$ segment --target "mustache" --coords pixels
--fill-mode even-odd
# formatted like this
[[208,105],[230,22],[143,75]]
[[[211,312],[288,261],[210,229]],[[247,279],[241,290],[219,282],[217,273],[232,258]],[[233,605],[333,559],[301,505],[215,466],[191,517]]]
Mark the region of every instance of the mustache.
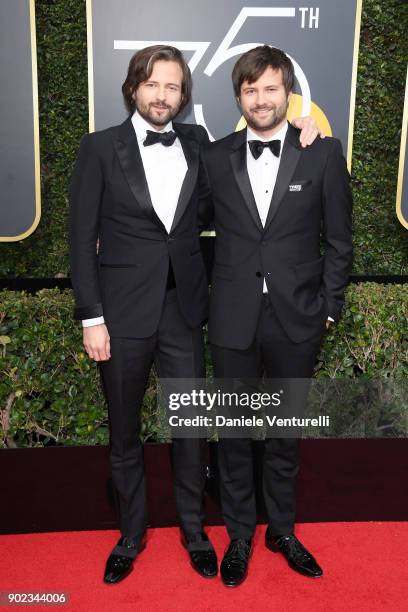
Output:
[[150,103],[150,107],[152,107],[152,106],[170,110],[171,108],[171,106],[167,104],[157,101],[155,102]]
[[251,107],[251,109],[249,109],[253,112],[254,111],[275,110],[275,106],[268,106],[262,105],[264,106],[259,106]]

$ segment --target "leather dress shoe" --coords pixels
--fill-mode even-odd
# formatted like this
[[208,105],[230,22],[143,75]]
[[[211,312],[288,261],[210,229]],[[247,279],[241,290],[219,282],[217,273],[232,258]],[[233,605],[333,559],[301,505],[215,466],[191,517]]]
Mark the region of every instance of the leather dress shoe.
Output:
[[245,579],[247,577],[249,560],[252,553],[252,539],[232,539],[225,553],[220,567],[220,571],[223,583],[227,586],[231,587],[235,587],[241,584]]
[[206,533],[202,531],[192,535],[187,535],[181,530],[181,540],[182,544],[187,550],[189,554],[192,567],[202,576],[206,578],[211,578],[216,576],[218,571],[217,560],[216,554],[212,545]]
[[141,540],[137,543],[126,537],[121,537],[112,552],[107,561],[104,576],[104,582],[108,584],[116,584],[125,578],[133,569],[133,562],[136,557],[146,546],[146,534],[144,534]]
[[265,536],[265,544],[268,549],[274,552],[281,552],[287,560],[290,567],[303,575],[311,577],[318,577],[322,576],[323,572],[313,556],[307,550],[301,543],[294,534],[277,536],[272,535],[268,527]]

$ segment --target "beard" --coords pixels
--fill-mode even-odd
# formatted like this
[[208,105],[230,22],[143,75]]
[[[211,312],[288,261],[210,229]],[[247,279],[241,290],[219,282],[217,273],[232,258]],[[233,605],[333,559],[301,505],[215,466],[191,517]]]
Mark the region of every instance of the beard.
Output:
[[[176,108],[171,106],[157,101],[142,105],[136,101],[136,108],[138,112],[148,123],[157,128],[162,128],[178,114],[180,104]],[[158,115],[156,106],[157,107],[165,111],[159,114]]]
[[[256,106],[247,111],[243,111],[243,115],[249,127],[260,132],[271,130],[283,122],[286,118],[289,102],[287,99],[281,106],[270,105]],[[273,112],[263,118],[256,116],[256,112],[261,110],[266,110]]]

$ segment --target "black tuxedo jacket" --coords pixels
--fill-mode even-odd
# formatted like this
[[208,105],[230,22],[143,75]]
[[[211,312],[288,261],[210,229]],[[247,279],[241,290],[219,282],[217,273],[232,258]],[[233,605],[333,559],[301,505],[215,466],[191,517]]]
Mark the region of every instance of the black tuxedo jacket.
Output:
[[352,260],[351,221],[352,200],[347,169],[340,142],[335,138],[316,139],[312,145],[304,149],[299,144],[299,131],[289,124],[276,182],[265,227],[261,223],[247,171],[246,156],[246,129],[232,134],[206,147],[204,158],[212,195],[216,236],[215,254],[210,301],[209,338],[212,343],[231,348],[246,349],[254,339],[261,303],[264,276],[267,284],[269,296],[277,316],[290,339],[297,344],[309,339],[321,330],[328,315],[338,320],[344,301],[344,293]]
[[[76,303],[74,317],[79,320],[103,315],[110,335],[124,337],[146,337],[152,335],[157,329],[162,309],[170,261],[174,272],[179,306],[187,324],[192,328],[198,326],[207,318],[208,285],[199,242],[198,209],[200,186],[200,146],[209,139],[204,128],[193,125],[173,124],[183,149],[188,168],[181,190],[171,231],[168,233],[153,208],[134,129],[130,117],[123,124],[83,136],[70,187],[70,248],[71,276]],[[96,245],[99,238],[99,250],[97,254]]]

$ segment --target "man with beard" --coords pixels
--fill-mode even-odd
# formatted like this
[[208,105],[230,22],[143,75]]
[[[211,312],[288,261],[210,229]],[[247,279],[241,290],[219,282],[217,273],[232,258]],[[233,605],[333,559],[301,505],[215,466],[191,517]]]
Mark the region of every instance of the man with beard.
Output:
[[[83,136],[70,188],[70,231],[71,275],[76,303],[75,318],[83,322],[84,345],[88,355],[99,363],[109,411],[112,478],[118,495],[121,537],[108,559],[104,579],[106,583],[117,583],[131,571],[133,561],[144,546],[147,519],[142,450],[140,439],[140,411],[152,362],[160,378],[201,378],[205,376],[202,326],[207,317],[208,285],[200,248],[198,210],[199,195],[205,193],[200,166],[201,145],[208,142],[207,132],[201,126],[172,123],[173,118],[190,102],[192,84],[190,71],[179,50],[169,46],[158,45],[143,49],[132,57],[122,89],[129,116],[121,125]],[[203,527],[203,501],[204,467],[201,443],[195,439],[173,439],[172,450],[175,495],[181,528],[183,545],[187,548],[194,569],[207,578],[217,575],[217,558]],[[317,130],[306,121],[305,145],[316,137]]]
[[[212,193],[216,239],[210,303],[209,330],[215,377],[223,379],[259,379],[263,376],[272,379],[311,379],[324,330],[339,318],[352,259],[351,218],[352,199],[349,184],[349,177],[340,142],[334,138],[318,139],[308,148],[299,147],[299,131],[285,121],[288,104],[294,84],[294,67],[283,51],[265,45],[248,51],[237,61],[232,74],[234,91],[248,127],[212,144],[205,150],[203,157]],[[226,586],[237,586],[246,578],[256,520],[251,440],[221,438],[219,442],[219,460],[221,499],[224,518],[231,541],[221,564],[221,576]],[[298,439],[269,437],[264,442],[263,491],[268,520],[265,543],[270,550],[283,553],[292,569],[307,576],[322,576],[322,569],[294,534],[295,504],[295,482],[298,469]],[[324,244],[324,255],[319,254],[321,237]]]
[[[122,125],[84,136],[70,187],[71,276],[76,300],[75,318],[83,321],[84,346],[90,358],[98,361],[109,409],[112,478],[118,497],[121,537],[108,559],[104,577],[105,583],[117,583],[131,571],[133,560],[144,547],[147,518],[142,446],[140,440],[140,412],[151,366],[154,361],[158,376],[165,378],[200,378],[205,376],[202,325],[207,317],[208,288],[204,265],[200,249],[198,223],[199,146],[208,139],[205,129],[200,126],[173,124],[172,120],[189,101],[191,93],[191,74],[179,50],[165,46],[155,46],[141,50],[132,57],[122,90],[130,116]],[[218,573],[215,551],[203,529],[203,502],[204,464],[199,441],[192,439],[174,439],[171,447],[175,495],[182,533],[182,540],[189,552],[193,567],[203,576],[214,576]]]

